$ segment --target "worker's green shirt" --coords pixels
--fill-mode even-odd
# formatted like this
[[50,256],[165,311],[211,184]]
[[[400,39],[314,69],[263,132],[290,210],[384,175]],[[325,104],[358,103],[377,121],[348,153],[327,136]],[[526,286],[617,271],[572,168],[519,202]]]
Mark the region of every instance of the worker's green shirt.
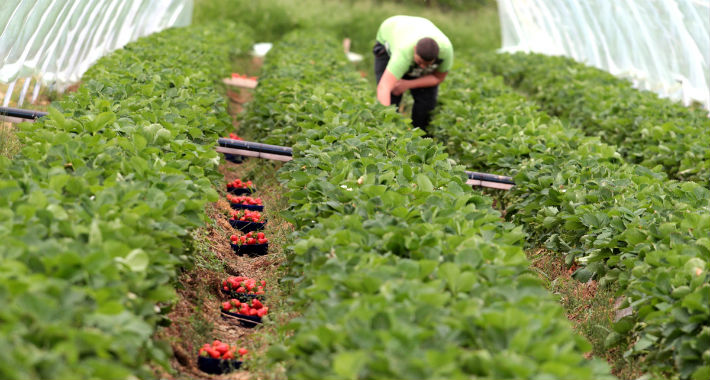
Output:
[[[453,46],[447,37],[430,21],[424,18],[398,15],[386,19],[381,25],[377,33],[376,40],[385,46],[390,56],[387,68],[398,80],[405,75],[412,77],[418,77],[429,74],[435,71],[442,72],[448,72],[453,64]],[[426,37],[434,39],[439,46],[439,60],[426,69],[419,68],[414,61],[414,49],[418,41]]]

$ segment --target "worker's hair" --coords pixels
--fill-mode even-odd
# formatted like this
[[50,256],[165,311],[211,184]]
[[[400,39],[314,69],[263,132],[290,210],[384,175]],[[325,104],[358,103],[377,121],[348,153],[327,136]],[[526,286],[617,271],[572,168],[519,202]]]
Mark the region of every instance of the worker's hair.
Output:
[[437,43],[434,39],[427,37],[421,39],[417,42],[415,50],[416,54],[420,56],[425,62],[430,62],[438,58],[439,51],[439,47]]

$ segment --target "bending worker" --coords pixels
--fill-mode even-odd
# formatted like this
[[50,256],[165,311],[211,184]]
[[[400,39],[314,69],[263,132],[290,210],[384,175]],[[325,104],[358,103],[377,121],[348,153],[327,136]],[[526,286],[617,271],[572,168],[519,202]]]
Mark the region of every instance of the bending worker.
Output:
[[373,52],[375,56],[375,74],[377,82],[377,98],[380,103],[386,106],[393,104],[399,105],[403,93],[409,89],[414,99],[414,103],[411,116],[413,126],[426,130],[431,118],[430,113],[437,104],[438,86],[446,77],[453,63],[453,47],[448,38],[430,21],[424,18],[400,15],[387,18],[379,27]]

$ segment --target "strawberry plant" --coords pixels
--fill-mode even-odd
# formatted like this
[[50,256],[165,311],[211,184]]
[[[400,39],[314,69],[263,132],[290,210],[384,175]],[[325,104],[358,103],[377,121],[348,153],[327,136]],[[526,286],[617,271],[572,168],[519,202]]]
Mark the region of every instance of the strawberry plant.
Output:
[[170,345],[154,339],[157,327],[170,322],[165,318],[177,296],[173,287],[180,267],[191,262],[191,230],[204,225],[206,204],[219,198],[213,187],[223,180],[213,144],[232,127],[223,93],[216,84],[230,71],[230,53],[247,52],[253,42],[248,28],[230,22],[184,28],[175,28],[144,37],[98,60],[85,74],[78,92],[68,94],[49,109],[49,115],[32,124],[20,125],[18,135],[24,149],[11,159],[0,158],[0,265],[6,271],[0,277],[0,292],[3,301],[0,364],[0,378],[153,378],[155,366],[169,367]]
[[432,139],[421,139],[422,131],[414,130],[393,109],[373,104],[371,88],[348,64],[338,42],[313,32],[294,32],[273,46],[244,119],[256,134],[268,137],[268,143],[294,146],[294,159],[283,166],[279,177],[288,188],[288,220],[296,228],[295,241],[288,255],[289,284],[294,290],[291,300],[301,316],[287,327],[283,344],[270,348],[269,357],[284,364],[291,378],[452,378],[459,377],[520,378],[546,377],[611,378],[607,366],[599,359],[585,360],[583,355],[591,346],[573,332],[560,307],[528,270],[522,244],[525,235],[520,228],[501,220],[500,214],[491,208],[491,199],[471,191],[465,184],[465,174]]
[[597,137],[588,137],[539,111],[537,106],[505,86],[502,80],[483,74],[472,67],[460,67],[442,98],[445,105],[434,119],[431,130],[435,137],[446,142],[447,149],[453,156],[491,171],[512,171],[517,185],[507,195],[509,219],[526,228],[529,245],[540,246],[565,254],[568,265],[579,265],[573,276],[583,282],[595,277],[603,286],[615,283],[634,313],[618,322],[607,338],[607,345],[612,346],[627,337],[636,342],[626,355],[643,354],[650,369],[679,373],[681,378],[702,377],[708,365],[703,356],[705,324],[693,322],[710,319],[710,307],[695,307],[709,297],[707,263],[710,252],[706,237],[710,235],[710,192],[698,183],[669,181],[663,172],[624,162],[615,147],[602,144]]
[[634,89],[631,82],[616,77],[602,70],[579,63],[567,57],[517,53],[513,54],[485,54],[477,57],[477,67],[502,76],[506,82],[529,96],[549,114],[560,117],[563,121],[587,134],[600,137],[601,141],[616,146],[619,153],[629,162],[652,168],[659,166],[672,178],[696,181],[707,187],[710,180],[710,146],[705,141],[704,135],[710,128],[710,120],[707,116],[707,110],[688,108],[667,99],[660,98],[653,92]]

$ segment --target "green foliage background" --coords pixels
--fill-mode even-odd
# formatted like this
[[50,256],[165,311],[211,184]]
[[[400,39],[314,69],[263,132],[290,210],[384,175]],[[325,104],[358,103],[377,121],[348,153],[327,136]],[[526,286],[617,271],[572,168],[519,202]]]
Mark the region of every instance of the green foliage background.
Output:
[[[391,15],[404,14],[429,18],[450,38],[457,51],[487,51],[499,48],[501,44],[499,20],[495,1],[489,0],[464,1],[460,0],[432,1],[416,0],[386,1],[356,0],[343,1],[321,0],[268,0],[262,1],[240,0],[196,0],[193,23],[211,22],[221,18],[244,21],[256,31],[255,35],[264,42],[274,42],[293,29],[316,27],[332,34],[339,39],[349,37],[352,41],[351,50],[364,55],[368,60],[370,50],[374,42],[377,29],[383,20]],[[433,6],[424,6],[429,2]]]

